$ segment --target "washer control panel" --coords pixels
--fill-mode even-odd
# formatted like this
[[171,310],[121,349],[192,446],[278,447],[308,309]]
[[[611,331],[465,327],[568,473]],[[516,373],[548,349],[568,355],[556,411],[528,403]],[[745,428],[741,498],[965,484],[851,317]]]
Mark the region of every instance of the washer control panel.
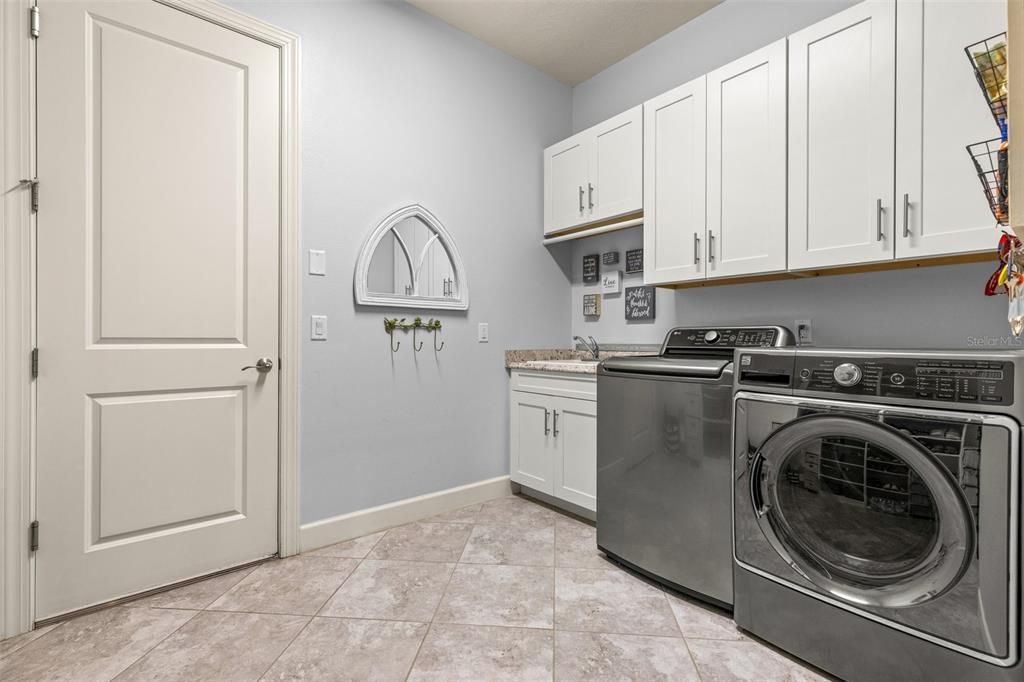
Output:
[[948,359],[844,357],[821,357],[797,354],[795,367],[796,377],[793,386],[796,390],[816,391],[854,395],[886,397],[966,403],[981,403],[995,405],[1009,405],[1013,403],[1013,362],[965,359]]
[[699,348],[721,348],[726,349],[742,347],[773,347],[792,344],[792,334],[783,328],[777,327],[703,327],[701,328],[677,328],[669,332],[664,345],[663,353],[677,352]]

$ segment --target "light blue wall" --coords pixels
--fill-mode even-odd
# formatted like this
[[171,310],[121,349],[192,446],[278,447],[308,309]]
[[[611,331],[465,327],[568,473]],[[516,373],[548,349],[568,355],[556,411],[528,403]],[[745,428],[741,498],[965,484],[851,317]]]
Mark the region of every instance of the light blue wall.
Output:
[[[327,249],[328,276],[303,278],[304,330],[312,313],[329,315],[329,341],[304,343],[301,382],[301,518],[304,523],[508,473],[507,381],[502,352],[509,347],[564,345],[570,336],[567,247],[550,251],[542,246],[542,148],[570,134],[571,96],[569,88],[402,2],[234,2],[234,6],[302,36],[302,217],[303,249]],[[416,201],[434,212],[452,233],[466,263],[471,297],[469,314],[440,313],[445,349],[435,357],[428,337],[422,353],[413,353],[411,336],[403,337],[400,351],[392,356],[382,324],[383,317],[418,314],[354,306],[351,283],[357,252],[366,233],[390,211]],[[477,322],[490,322],[490,344],[475,343]]]
[[[582,256],[611,250],[642,247],[642,227],[573,242],[573,290],[571,314],[573,334],[592,335],[604,342],[660,343],[669,329],[680,325],[735,324],[793,324],[795,319],[812,319],[815,345],[883,347],[967,347],[976,337],[1006,338],[1006,297],[983,297],[982,288],[995,265],[986,263],[764,283],[743,284],[676,291],[661,289],[657,295],[657,317],[653,323],[625,323],[620,296],[604,299],[601,318],[591,322],[582,316],[582,294],[599,291],[597,286],[582,284]],[[574,130],[578,131],[725,64],[853,4],[828,0],[728,0],[574,88],[573,93]],[[642,283],[642,276],[624,279],[626,286]]]

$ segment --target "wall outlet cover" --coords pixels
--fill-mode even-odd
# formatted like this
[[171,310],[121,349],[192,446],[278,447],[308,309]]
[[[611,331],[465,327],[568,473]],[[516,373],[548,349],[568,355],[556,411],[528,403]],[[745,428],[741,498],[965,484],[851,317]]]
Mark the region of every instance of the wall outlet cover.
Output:
[[309,266],[309,275],[326,276],[326,254],[324,250],[316,250],[310,249],[308,252]]
[[795,328],[797,345],[802,346],[811,345],[813,342],[812,323],[810,319],[802,319],[800,320],[795,320]]
[[311,315],[311,334],[310,338],[313,340],[327,340],[327,315]]
[[489,342],[489,324],[485,322],[480,322],[482,323],[478,323],[478,335],[477,340],[481,343],[485,343]]

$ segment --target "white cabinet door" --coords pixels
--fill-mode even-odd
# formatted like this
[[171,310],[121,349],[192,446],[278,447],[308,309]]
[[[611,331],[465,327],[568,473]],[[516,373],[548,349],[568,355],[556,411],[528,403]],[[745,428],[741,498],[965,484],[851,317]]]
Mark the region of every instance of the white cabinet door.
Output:
[[995,247],[999,231],[965,149],[966,145],[998,137],[999,131],[982,95],[963,47],[1007,30],[1007,5],[1005,0],[975,0],[968,2],[905,0],[900,3],[897,19],[897,145],[896,168],[897,229],[896,258],[908,258],[987,250]]
[[597,402],[564,398],[557,398],[554,403],[555,413],[553,429],[560,455],[556,460],[558,466],[554,478],[554,496],[596,512],[596,476]]
[[835,266],[893,259],[894,210],[895,2],[862,2],[789,37],[789,268],[796,269]]
[[574,227],[587,221],[586,195],[587,189],[587,150],[585,142],[588,137],[584,134],[579,134],[546,149],[544,153],[545,167],[545,235]]
[[553,406],[554,398],[521,392],[513,391],[511,395],[511,480],[541,492],[550,494],[554,492],[553,478],[557,453],[557,442],[553,432]]
[[725,277],[786,270],[786,152],[787,66],[786,40],[782,39],[707,75],[708,138],[707,142],[708,277]]
[[589,154],[587,196],[587,222],[593,222],[605,220],[640,210],[643,206],[643,108],[639,105],[590,129],[587,144]]
[[645,284],[653,284],[677,282],[705,278],[704,256],[706,225],[705,204],[706,84],[703,76],[646,102],[644,106],[644,215]]

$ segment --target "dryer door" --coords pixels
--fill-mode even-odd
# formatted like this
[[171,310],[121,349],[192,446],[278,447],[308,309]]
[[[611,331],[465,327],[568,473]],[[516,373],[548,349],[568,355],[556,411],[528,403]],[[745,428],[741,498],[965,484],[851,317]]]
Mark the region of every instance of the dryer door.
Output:
[[736,556],[739,562],[819,594],[839,604],[989,654],[1011,654],[1010,635],[1016,621],[1009,612],[1015,588],[1016,455],[1018,426],[1007,418],[770,396],[747,400],[741,392],[736,402]]

